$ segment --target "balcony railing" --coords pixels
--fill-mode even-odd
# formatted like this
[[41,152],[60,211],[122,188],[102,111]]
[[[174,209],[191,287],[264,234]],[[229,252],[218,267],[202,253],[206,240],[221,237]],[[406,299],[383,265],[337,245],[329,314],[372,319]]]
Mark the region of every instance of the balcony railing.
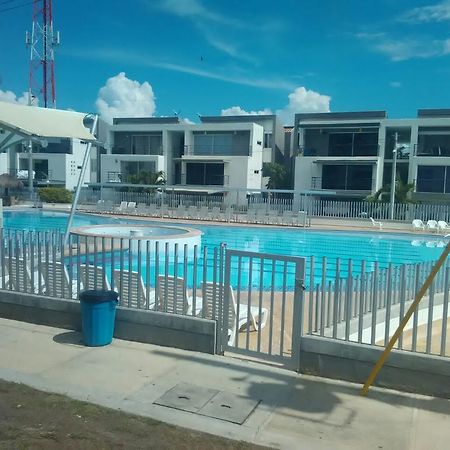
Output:
[[[59,184],[64,183],[64,180],[55,178],[52,170],[45,171],[33,170],[33,181],[38,184],[43,183],[55,183]],[[10,175],[23,182],[26,183],[28,182],[28,169],[10,169],[9,172]]]
[[217,186],[228,186],[229,184],[229,175],[211,175],[206,177],[203,183],[195,182],[195,183],[187,181],[187,176],[184,172],[182,175],[181,173],[181,185],[187,185],[210,186],[212,185]]
[[184,155],[189,156],[251,156],[251,147],[247,146],[220,145],[216,145],[212,146],[202,145],[184,145]]
[[371,191],[373,184],[373,180],[368,178],[359,178],[355,181],[351,183],[345,182],[338,184],[333,184],[329,182],[332,180],[325,179],[324,181],[322,177],[311,177],[311,189],[318,189],[316,190],[325,189],[335,190],[354,191]]
[[111,171],[107,172],[107,182],[110,183],[121,183],[123,180],[123,174],[120,172]]
[[423,157],[450,157],[450,148],[442,146],[433,146],[433,147],[414,144],[414,156]]
[[306,146],[302,146],[298,147],[297,151],[295,156],[318,157],[376,157],[379,153],[379,145],[374,145],[359,145],[355,147],[348,152],[343,151],[339,152],[340,149],[336,146],[332,149],[328,148],[324,153],[320,153],[317,149]]
[[112,146],[112,154],[130,155],[139,156],[163,156],[163,146],[151,147],[146,148],[138,151],[134,148],[117,146]]

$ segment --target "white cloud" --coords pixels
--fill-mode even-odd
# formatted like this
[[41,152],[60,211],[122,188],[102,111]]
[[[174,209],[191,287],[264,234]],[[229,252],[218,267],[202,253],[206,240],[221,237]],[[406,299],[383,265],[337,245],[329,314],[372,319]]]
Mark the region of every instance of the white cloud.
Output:
[[397,62],[415,58],[428,58],[442,56],[446,55],[450,53],[450,40],[439,40],[427,41],[390,39],[386,39],[375,44],[374,49],[389,56],[392,61]]
[[153,0],[147,4],[154,6],[163,10],[168,13],[183,17],[188,18],[194,21],[201,20],[199,21],[209,22],[241,28],[246,28],[249,26],[241,21],[233,17],[220,14],[208,9],[198,0],[162,0],[158,3],[154,3],[154,0]]
[[294,121],[294,114],[298,113],[315,112],[330,112],[330,104],[331,98],[330,96],[321,94],[312,90],[309,90],[304,87],[298,87],[293,92],[288,95],[289,101],[285,107],[277,111],[277,113],[280,117],[283,123],[286,124],[292,125]]
[[196,123],[192,121],[188,118],[182,118],[181,120],[180,118],[180,122],[185,124],[192,125]]
[[4,101],[4,102],[28,105],[28,92],[23,92],[22,96],[18,97],[14,92],[10,91],[4,91],[0,89],[0,101]]
[[442,56],[450,54],[450,39],[442,40],[432,40],[423,38],[419,40],[415,38],[409,38],[405,37],[399,38],[389,36],[385,33],[359,33],[354,36],[367,41],[374,51],[387,55],[392,61],[396,62],[403,61],[415,58],[422,58],[422,59]]
[[402,83],[398,81],[391,81],[389,84],[390,87],[395,88],[400,88],[402,87]]
[[[283,108],[276,111],[284,124],[293,124],[294,120],[294,115],[297,113],[314,112],[329,112],[331,97],[305,88],[306,87],[298,87],[288,95],[288,104]],[[251,115],[274,114],[269,108],[257,111],[248,111],[239,106],[234,106],[221,111],[221,116],[242,115]]]
[[232,107],[224,109],[221,110],[221,116],[247,115],[269,115],[274,113],[269,109],[267,108],[257,111],[248,111],[244,109],[243,109],[239,106],[232,106]]
[[414,8],[402,15],[400,18],[401,21],[412,23],[421,23],[442,22],[450,20],[450,0],[446,0],[441,2],[434,5],[419,7]]
[[113,117],[148,117],[153,115],[156,109],[155,102],[155,97],[151,85],[147,82],[140,83],[134,80],[128,79],[125,73],[122,72],[117,75],[108,79],[105,85],[99,90],[96,102],[97,110],[105,121],[112,122]]
[[240,85],[247,85],[253,87],[278,90],[290,90],[295,88],[294,83],[278,78],[262,78],[247,76],[237,71],[232,71],[228,68],[224,67],[217,67],[215,71],[212,71],[191,66],[182,65],[178,63],[156,61],[151,58],[144,55],[121,49],[111,48],[112,49],[93,50],[89,51],[65,50],[66,54],[77,58],[100,61],[98,60],[116,62],[119,60],[125,63],[131,64],[142,67],[153,67],[175,72],[183,73],[205,78],[217,80]]

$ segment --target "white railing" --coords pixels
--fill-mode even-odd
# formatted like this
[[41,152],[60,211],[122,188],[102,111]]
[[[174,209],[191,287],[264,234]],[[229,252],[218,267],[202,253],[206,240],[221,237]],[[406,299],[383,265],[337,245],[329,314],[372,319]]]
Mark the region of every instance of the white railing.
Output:
[[[280,348],[283,356],[294,333],[296,320],[300,320],[303,333],[364,344],[384,346],[392,334],[429,273],[433,263],[427,262],[382,268],[376,263],[363,261],[357,264],[351,260],[306,259],[306,279],[299,280],[291,263],[292,257],[252,253],[251,260],[239,257],[225,266],[226,247],[222,245],[218,248],[152,245],[147,241],[118,238],[70,236],[68,245],[64,245],[62,232],[56,231],[37,232],[2,230],[0,234],[0,289],[18,292],[39,294],[57,298],[76,299],[81,291],[87,289],[113,289],[119,292],[120,306],[213,319],[222,323],[223,291],[225,281],[233,291],[238,304],[243,301],[241,308],[251,311],[250,304],[256,305],[260,317],[265,309],[269,325],[264,330],[253,323],[256,313],[248,314],[244,323],[238,323],[237,342],[242,327],[244,335],[241,339],[249,349],[249,343],[258,351],[272,352],[272,336],[281,335],[286,344]],[[448,261],[435,279],[398,343],[398,349],[449,357],[450,349],[447,345],[448,307],[450,287],[450,265]],[[294,293],[304,285],[302,316],[292,322]],[[215,293],[211,305],[206,308],[207,290],[212,285]],[[256,340],[246,331],[253,327],[257,332]],[[278,325],[272,325],[275,317]]]
[[[141,186],[118,183],[111,183],[104,185],[94,185],[83,189],[80,199],[80,203],[88,207],[102,201],[108,202],[115,206],[119,205],[123,201],[139,203],[143,206],[158,205],[172,209],[181,205],[213,208],[218,206],[222,210],[232,208],[235,213],[246,213],[250,209],[258,209],[275,210],[281,215],[286,211],[294,212],[305,211],[309,217],[364,219],[390,220],[390,204],[385,202],[349,201],[326,200],[318,198],[322,193],[317,192],[317,198],[313,192],[306,194],[289,190],[234,189],[220,186],[211,187],[211,194],[179,192],[180,186]],[[414,203],[396,203],[394,209],[394,220],[406,222],[410,222],[415,219],[428,220],[443,220],[450,223],[450,204]]]

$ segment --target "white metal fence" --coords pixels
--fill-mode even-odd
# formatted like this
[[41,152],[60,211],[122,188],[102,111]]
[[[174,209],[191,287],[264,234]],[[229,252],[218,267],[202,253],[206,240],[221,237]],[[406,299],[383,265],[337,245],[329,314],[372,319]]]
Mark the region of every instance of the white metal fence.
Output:
[[[102,186],[98,185],[83,188],[79,203],[86,205],[100,205],[102,201],[117,207],[122,202],[132,202],[143,207],[153,205],[171,210],[181,207],[218,208],[223,211],[230,207],[235,215],[254,209],[273,211],[280,215],[285,211],[291,212],[306,211],[309,217],[352,218],[367,218],[372,217],[379,220],[390,220],[390,204],[385,202],[367,202],[363,200],[342,201],[322,199],[320,191],[316,193],[310,190],[307,194],[290,190],[248,190],[227,188],[219,186],[208,193],[180,192],[180,186],[150,186],[136,187],[136,185],[110,184]],[[415,219],[428,220],[442,220],[450,223],[450,204],[414,203],[397,203],[394,207],[394,220],[410,222]]]
[[[326,259],[302,258],[227,250],[224,245],[214,249],[183,246],[151,246],[147,241],[100,237],[71,236],[68,245],[63,245],[63,235],[59,232],[34,232],[2,230],[0,236],[2,244],[0,254],[0,289],[45,295],[57,298],[76,299],[82,290],[103,288],[118,290],[121,306],[211,319],[217,321],[222,332],[218,338],[221,348],[256,355],[268,359],[291,360],[296,356],[297,343],[301,333],[331,338],[372,345],[385,345],[432,268],[431,262],[382,268],[376,263],[363,261],[356,272],[353,260],[338,260],[332,264]],[[447,340],[450,281],[450,264],[447,263],[438,274],[397,345],[400,349],[449,357],[450,349]],[[303,306],[298,309],[299,297]]]

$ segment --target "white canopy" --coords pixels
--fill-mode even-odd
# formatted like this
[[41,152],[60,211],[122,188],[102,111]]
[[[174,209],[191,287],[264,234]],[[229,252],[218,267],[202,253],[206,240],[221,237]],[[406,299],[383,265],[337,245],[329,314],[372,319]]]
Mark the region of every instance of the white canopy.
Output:
[[30,138],[34,140],[49,138],[73,138],[91,142],[96,140],[89,130],[84,125],[83,121],[87,114],[70,111],[35,107],[3,102],[0,102],[0,152],[9,146]]

